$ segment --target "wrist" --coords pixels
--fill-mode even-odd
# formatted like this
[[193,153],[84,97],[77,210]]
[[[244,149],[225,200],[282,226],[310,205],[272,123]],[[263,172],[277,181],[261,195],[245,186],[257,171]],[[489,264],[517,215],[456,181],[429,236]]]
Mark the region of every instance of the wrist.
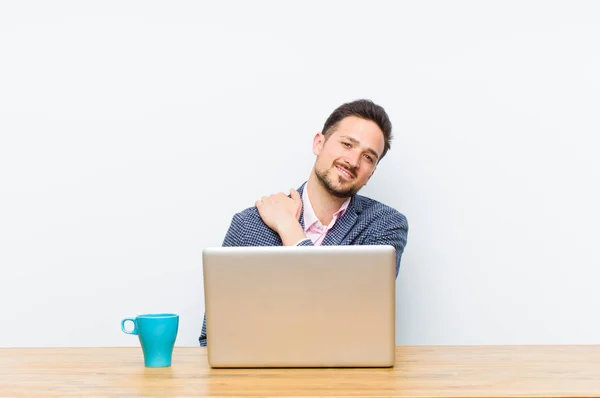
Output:
[[298,221],[294,219],[284,221],[277,226],[277,232],[281,239],[284,246],[290,246],[294,245],[298,242],[306,238],[306,236],[302,227]]
[[278,222],[275,226],[275,231],[279,234],[284,233],[293,229],[297,226],[301,226],[300,225],[299,221],[294,219],[290,217],[282,220]]

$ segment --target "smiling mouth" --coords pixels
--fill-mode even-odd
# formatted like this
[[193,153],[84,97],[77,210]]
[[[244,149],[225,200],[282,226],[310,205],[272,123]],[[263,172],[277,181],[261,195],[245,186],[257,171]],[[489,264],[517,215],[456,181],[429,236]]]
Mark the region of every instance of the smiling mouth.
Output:
[[341,176],[345,178],[350,180],[355,178],[353,174],[351,172],[344,168],[340,166],[336,165],[336,169]]

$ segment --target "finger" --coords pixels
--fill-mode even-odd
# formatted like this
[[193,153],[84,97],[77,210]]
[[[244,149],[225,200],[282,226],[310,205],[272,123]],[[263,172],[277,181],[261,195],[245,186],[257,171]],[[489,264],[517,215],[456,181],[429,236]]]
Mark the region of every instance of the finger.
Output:
[[302,212],[303,204],[300,195],[295,189],[291,188],[290,191],[290,195],[296,206],[296,219],[299,219]]
[[255,205],[256,206],[265,204],[265,202],[268,198],[268,196],[262,196],[260,199],[256,200]]
[[291,188],[290,191],[290,195],[292,199],[297,202],[301,202],[301,197],[300,195],[295,189]]

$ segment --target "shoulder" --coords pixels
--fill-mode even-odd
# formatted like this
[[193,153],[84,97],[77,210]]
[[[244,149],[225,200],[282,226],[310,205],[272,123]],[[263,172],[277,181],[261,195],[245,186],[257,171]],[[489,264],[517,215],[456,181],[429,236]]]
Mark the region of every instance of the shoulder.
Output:
[[262,220],[258,212],[257,208],[253,206],[254,207],[249,207],[238,212],[233,215],[234,221],[244,224],[249,224],[262,223]]
[[407,218],[404,214],[392,207],[371,198],[357,194],[354,198],[356,201],[356,209],[359,214],[359,217],[371,220],[383,225],[394,225],[395,227],[408,228],[408,223]]
[[239,237],[239,245],[244,246],[268,246],[281,245],[281,240],[278,234],[268,227],[263,221],[256,207],[250,207],[234,214],[230,229],[232,230],[235,235]]

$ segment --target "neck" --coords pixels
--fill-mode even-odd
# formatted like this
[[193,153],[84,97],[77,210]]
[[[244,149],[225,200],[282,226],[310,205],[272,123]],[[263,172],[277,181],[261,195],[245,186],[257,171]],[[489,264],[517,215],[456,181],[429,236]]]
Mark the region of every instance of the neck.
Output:
[[333,214],[337,212],[347,198],[340,198],[330,194],[316,177],[314,170],[313,170],[306,185],[307,192],[314,212],[316,216],[323,225],[328,225],[333,218]]

